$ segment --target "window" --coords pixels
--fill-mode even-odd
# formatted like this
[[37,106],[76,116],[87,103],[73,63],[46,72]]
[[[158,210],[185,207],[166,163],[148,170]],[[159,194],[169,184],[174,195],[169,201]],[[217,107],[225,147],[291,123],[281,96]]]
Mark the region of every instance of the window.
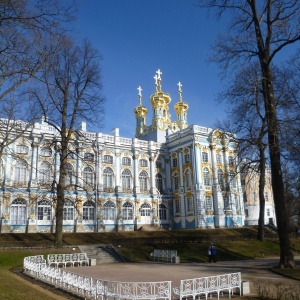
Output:
[[104,155],[104,163],[107,163],[112,164],[113,162],[113,156],[109,155]]
[[51,148],[47,147],[42,147],[40,150],[40,155],[44,157],[48,157],[52,156],[52,152]]
[[205,201],[205,209],[208,210],[213,210],[212,201],[212,197],[210,196],[206,196]]
[[27,216],[26,201],[23,199],[18,198],[18,199],[13,200],[10,210],[10,215],[11,225],[26,225]]
[[147,203],[143,203],[140,208],[141,216],[150,216],[151,214],[151,208],[149,204]]
[[223,171],[222,169],[218,169],[218,173],[217,174],[218,178],[218,182],[221,188],[224,188],[224,184]]
[[162,168],[162,162],[160,161],[156,161],[156,168]]
[[247,195],[245,191],[243,194],[243,201],[246,202],[247,202]]
[[27,146],[23,145],[17,145],[16,148],[16,153],[21,154],[28,154],[29,148]]
[[224,209],[226,210],[230,210],[230,207],[229,200],[228,196],[225,196],[224,199]]
[[3,170],[2,161],[0,158],[0,178],[4,177],[3,176]]
[[94,154],[92,153],[84,153],[84,160],[87,161],[94,161]]
[[37,210],[38,208],[37,215],[37,219],[39,220],[46,221],[50,221],[51,219],[51,201],[49,200],[42,200],[38,202]]
[[155,178],[156,182],[156,187],[158,191],[162,194],[163,192],[163,179],[162,175],[158,173],[158,175],[157,173]]
[[187,211],[189,212],[193,212],[193,198],[192,197],[188,197],[187,200]]
[[209,170],[208,168],[204,168],[203,173],[204,171],[204,184],[205,186],[209,186],[210,184],[210,175]]
[[257,201],[257,196],[256,192],[253,192],[253,201],[257,202],[255,201]]
[[266,209],[266,213],[267,217],[270,217],[270,209]]
[[230,166],[234,166],[234,160],[232,156],[230,156],[229,155],[228,160]]
[[140,167],[147,167],[148,165],[148,161],[144,159],[141,159],[139,162]]
[[268,192],[265,192],[265,201],[269,201]]
[[51,165],[47,162],[42,162],[39,169],[38,170],[38,178],[40,182],[44,182],[45,183],[50,182],[51,178]]
[[245,216],[248,217],[249,217],[248,209],[245,209]]
[[186,187],[190,187],[191,185],[191,172],[188,168],[185,172],[185,183]]
[[178,166],[178,162],[177,157],[174,157],[172,160],[172,164],[173,168]]
[[71,221],[74,220],[74,203],[70,200],[65,200],[63,211],[63,220],[67,221]]
[[222,158],[220,154],[217,154],[216,156],[216,160],[217,164],[222,164]]
[[15,167],[14,178],[15,181],[20,182],[25,182],[27,178],[27,165],[26,161],[22,160],[20,160],[16,163]]
[[206,152],[202,152],[202,161],[204,162],[208,162],[208,153]]
[[232,188],[236,188],[236,184],[235,175],[233,171],[230,171],[229,175],[230,179],[230,187]]
[[83,181],[84,185],[86,185],[93,186],[94,178],[94,173],[92,167],[88,166],[89,167],[85,167],[83,171]]
[[165,205],[164,204],[160,204],[159,207],[159,216],[160,220],[167,220],[167,209]]
[[131,188],[131,176],[132,178],[130,170],[126,169],[122,172],[122,186],[123,190],[127,190]]
[[178,190],[179,186],[179,182],[178,173],[177,172],[173,174],[173,182],[174,190]]
[[87,201],[83,203],[83,220],[94,220],[95,216],[95,205],[93,201]]
[[123,157],[122,160],[122,165],[125,165],[130,166],[131,164],[131,158],[127,157]]
[[73,168],[71,164],[67,164],[66,166],[65,183],[67,185],[72,185],[73,183]]
[[114,174],[111,168],[105,168],[103,172],[103,186],[106,187],[113,187],[113,176]]
[[180,201],[181,200],[177,199],[175,201],[175,213],[178,213],[176,214],[180,213]]
[[107,201],[103,206],[103,214],[104,220],[114,220],[115,218],[115,204],[111,201]]
[[140,190],[142,191],[146,191],[148,188],[148,174],[144,171],[142,171],[139,175],[140,186]]
[[190,155],[189,154],[185,154],[184,157],[185,163],[189,163],[190,161]]
[[133,220],[133,206],[130,202],[126,202],[123,204],[122,211],[122,216],[123,220]]

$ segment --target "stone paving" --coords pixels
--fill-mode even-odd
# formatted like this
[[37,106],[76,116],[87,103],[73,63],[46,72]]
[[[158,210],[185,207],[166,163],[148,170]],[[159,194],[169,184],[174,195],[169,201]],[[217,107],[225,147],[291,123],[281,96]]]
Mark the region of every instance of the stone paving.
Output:
[[[71,272],[105,280],[113,281],[132,282],[145,282],[168,281],[172,281],[172,287],[179,286],[180,279],[188,279],[230,273],[241,272],[242,281],[250,281],[250,293],[255,295],[254,281],[265,280],[289,284],[300,284],[299,281],[286,278],[269,271],[269,268],[277,265],[280,258],[260,258],[260,259],[236,261],[225,261],[214,263],[182,263],[178,264],[153,262],[133,263],[114,263],[102,264],[92,267],[66,268]],[[300,265],[300,256],[295,257],[297,265]]]

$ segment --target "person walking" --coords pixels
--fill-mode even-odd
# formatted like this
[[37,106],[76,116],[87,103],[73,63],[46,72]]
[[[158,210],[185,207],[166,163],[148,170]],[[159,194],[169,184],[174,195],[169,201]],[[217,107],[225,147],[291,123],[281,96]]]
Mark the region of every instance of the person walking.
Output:
[[216,250],[212,242],[209,247],[208,252],[209,261],[211,264],[212,260],[215,264],[216,262]]

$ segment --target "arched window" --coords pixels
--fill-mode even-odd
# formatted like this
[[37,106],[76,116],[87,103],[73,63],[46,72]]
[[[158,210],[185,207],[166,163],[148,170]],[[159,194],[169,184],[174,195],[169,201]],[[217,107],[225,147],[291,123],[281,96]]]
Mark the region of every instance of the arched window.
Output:
[[73,183],[73,168],[71,164],[67,164],[66,167],[65,183],[65,185],[72,185]]
[[66,200],[64,201],[63,216],[63,220],[69,221],[74,220],[74,203],[70,200]]
[[151,214],[151,208],[149,204],[147,203],[143,203],[140,208],[140,209],[141,216],[150,216]]
[[205,209],[208,210],[212,210],[212,197],[210,196],[206,196],[205,201]]
[[10,215],[11,225],[24,225],[26,224],[27,216],[27,210],[26,206],[27,204],[26,200],[18,198],[18,199],[13,200],[13,201],[10,208]]
[[174,190],[178,190],[179,185],[179,181],[178,174],[176,171],[173,175],[173,184]]
[[122,186],[123,190],[127,190],[131,188],[131,174],[130,170],[126,169],[122,172]]
[[18,182],[25,182],[27,179],[27,165],[26,161],[22,160],[20,160],[18,161],[17,162],[15,166],[14,179],[14,180]]
[[156,187],[158,191],[162,194],[163,194],[163,178],[161,174],[159,173],[157,173],[155,178],[156,180]]
[[126,202],[123,204],[122,211],[122,216],[123,220],[133,220],[133,207],[132,203],[128,202]]
[[209,186],[210,184],[210,174],[209,169],[205,167],[203,171],[204,175],[204,184],[205,186]]
[[94,220],[95,216],[95,205],[93,201],[87,201],[83,203],[83,220]]
[[42,182],[46,183],[51,181],[51,165],[47,162],[42,162],[38,170],[38,178],[40,182]]
[[49,200],[42,200],[38,202],[37,210],[38,208],[37,215],[37,219],[39,220],[46,221],[50,221],[51,219],[51,201]]
[[40,155],[44,157],[48,157],[52,156],[52,151],[50,147],[42,147],[40,150]]
[[231,170],[229,174],[230,180],[230,187],[232,188],[236,188],[236,186],[235,173],[232,171]]
[[167,220],[167,209],[165,205],[164,204],[160,204],[159,207],[159,216],[160,220]]
[[110,168],[105,168],[103,172],[103,186],[106,187],[113,187],[113,176],[114,174],[112,169]]
[[185,183],[186,187],[190,187],[191,185],[191,173],[190,169],[187,169],[185,172]]
[[140,167],[147,167],[148,165],[148,161],[145,159],[141,159],[139,162]]
[[143,191],[147,191],[148,189],[148,176],[147,172],[143,171],[139,174],[140,190]]
[[131,164],[131,159],[128,157],[123,157],[122,160],[122,165],[126,165],[130,166]]
[[216,157],[217,164],[222,164],[222,158],[220,154],[217,154]]
[[86,185],[93,186],[94,178],[94,172],[92,167],[88,166],[89,167],[85,167],[83,171],[83,181],[84,185]]
[[104,220],[115,220],[115,204],[111,201],[107,201],[103,206],[103,214]]
[[218,169],[218,173],[217,174],[218,178],[218,182],[221,188],[224,188],[224,184],[223,171],[222,169]]

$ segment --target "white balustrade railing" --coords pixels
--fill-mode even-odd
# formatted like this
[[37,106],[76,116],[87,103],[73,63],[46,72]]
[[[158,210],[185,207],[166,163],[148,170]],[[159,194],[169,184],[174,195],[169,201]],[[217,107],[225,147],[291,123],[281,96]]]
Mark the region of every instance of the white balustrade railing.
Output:
[[204,294],[207,300],[210,293],[217,293],[218,299],[221,292],[228,291],[230,297],[234,289],[238,288],[241,296],[241,272],[207,277],[181,280],[179,288],[173,288],[173,293],[172,295],[171,281],[153,282],[126,282],[106,281],[70,272],[57,266],[53,267],[47,264],[42,254],[37,256],[24,257],[24,269],[25,273],[40,280],[44,281],[70,292],[88,299],[94,299],[96,300],[111,297],[118,299],[125,299],[140,300],[138,299],[153,300],[159,299],[166,300],[171,300],[172,296],[181,300],[184,298],[193,297],[194,300]]
[[207,300],[209,293],[217,293],[218,299],[221,292],[228,290],[229,296],[233,293],[233,289],[238,288],[241,296],[241,273],[239,272],[237,273],[225,274],[221,275],[206,277],[190,279],[181,280],[179,288],[173,288],[173,293],[175,297],[177,296],[180,300],[184,298],[193,297],[194,300],[204,294],[206,299]]
[[105,281],[82,275],[73,273],[56,266],[54,267],[47,265],[46,260],[41,256],[24,257],[24,271],[29,275],[38,279],[49,283],[70,292],[88,299],[107,299],[108,297],[112,297],[120,299],[134,299],[157,300],[155,299],[171,300],[171,281],[155,282],[123,282]]

